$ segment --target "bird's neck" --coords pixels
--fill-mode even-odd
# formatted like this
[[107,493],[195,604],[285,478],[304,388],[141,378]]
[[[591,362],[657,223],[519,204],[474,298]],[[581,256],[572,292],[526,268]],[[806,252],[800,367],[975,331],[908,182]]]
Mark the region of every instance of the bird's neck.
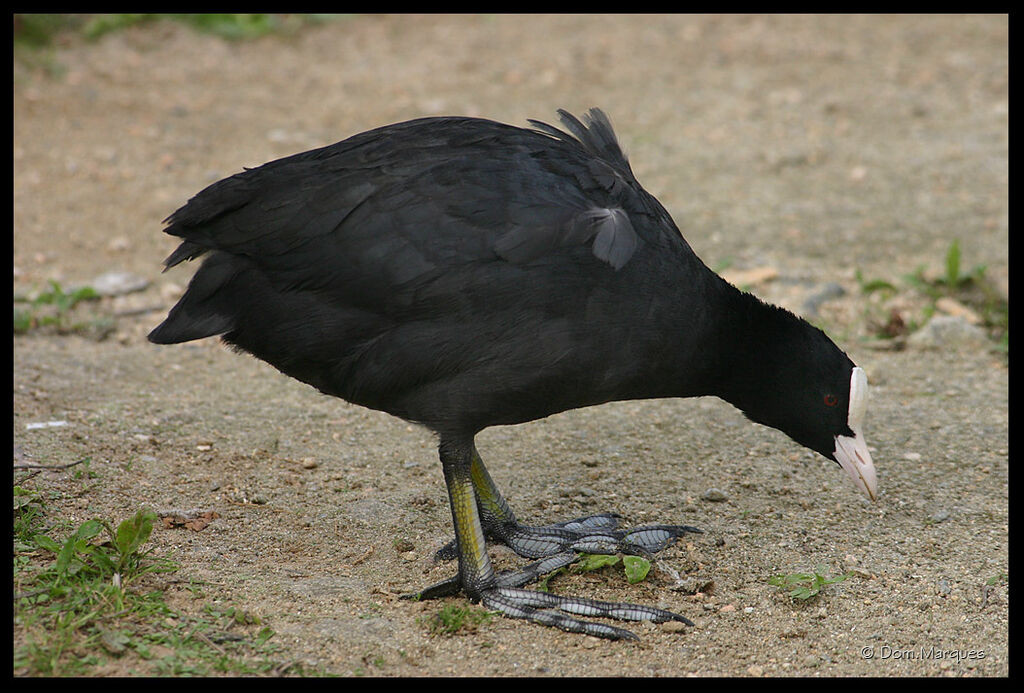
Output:
[[728,402],[756,420],[763,419],[759,410],[773,402],[772,393],[783,392],[785,383],[778,382],[782,374],[791,370],[785,367],[787,362],[799,358],[798,354],[788,351],[785,345],[797,343],[793,336],[803,330],[812,329],[805,321],[784,309],[764,302],[753,295],[739,290],[722,280],[720,290],[724,307],[723,318],[718,324],[718,334],[713,338],[719,353],[714,365],[712,394]]

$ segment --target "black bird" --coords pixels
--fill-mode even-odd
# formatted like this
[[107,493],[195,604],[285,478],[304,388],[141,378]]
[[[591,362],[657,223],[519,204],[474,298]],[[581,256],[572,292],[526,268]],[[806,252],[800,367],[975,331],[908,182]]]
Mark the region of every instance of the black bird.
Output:
[[[458,560],[458,575],[418,594],[425,598],[458,592],[506,615],[608,638],[636,637],[626,630],[568,614],[635,620],[688,620],[656,608],[557,596],[521,588],[542,574],[573,561],[579,552],[650,554],[695,528],[659,524],[630,531],[616,529],[616,515],[601,514],[541,528],[521,525],[490,478],[474,445],[475,434],[490,426],[525,422],[563,411],[617,400],[713,395],[729,401],[753,421],[781,430],[797,442],[838,462],[869,497],[876,498],[876,475],[861,429],[868,395],[865,374],[821,331],[794,315],[733,287],[705,266],[690,248],[664,207],[636,181],[605,113],[593,108],[582,120],[559,110],[564,130],[534,120],[529,130],[477,118],[432,117],[381,127],[328,146],[271,162],[210,185],[168,217],[165,231],[184,240],[165,262],[166,268],[206,255],[186,292],[148,339],[160,345],[216,336],[322,392],[426,426],[436,433],[457,537],[437,555]],[[487,555],[487,541],[500,542],[535,562],[518,571],[496,574]]]

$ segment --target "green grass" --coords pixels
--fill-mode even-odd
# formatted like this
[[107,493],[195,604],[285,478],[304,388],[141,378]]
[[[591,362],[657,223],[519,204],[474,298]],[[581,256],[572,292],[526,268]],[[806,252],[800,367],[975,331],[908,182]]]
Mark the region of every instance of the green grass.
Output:
[[60,334],[83,334],[101,339],[107,336],[116,327],[113,317],[94,312],[82,312],[80,305],[98,301],[100,297],[92,287],[86,286],[67,291],[56,281],[50,279],[48,288],[29,296],[14,294],[13,328],[14,334],[25,334],[37,331]]
[[227,14],[221,13],[177,14],[143,13],[81,14],[39,14],[15,13],[13,17],[13,34],[14,54],[17,64],[41,70],[58,79],[67,73],[67,67],[57,59],[55,46],[63,42],[57,38],[79,37],[89,40],[98,40],[107,35],[140,25],[163,21],[183,24],[198,32],[211,34],[227,40],[249,40],[272,34],[290,34],[308,26],[350,16],[341,14]]
[[493,616],[492,612],[481,608],[454,604],[450,604],[443,607],[427,619],[427,625],[431,635],[443,635],[450,636],[462,633],[473,633],[482,625],[490,621]]
[[42,492],[28,487],[27,481],[13,487],[13,560],[14,624],[13,673],[18,676],[87,676],[115,672],[125,675],[180,675],[313,673],[281,660],[280,647],[273,643],[274,632],[260,617],[232,605],[208,601],[202,588],[191,584],[188,610],[171,608],[161,587],[167,581],[159,577],[177,570],[175,563],[159,555],[149,541],[157,516],[145,508],[115,525],[99,517],[74,526],[53,517]]
[[177,13],[110,13],[106,14],[14,14],[14,41],[17,46],[39,49],[51,45],[58,34],[68,32],[79,34],[91,40],[138,25],[159,21],[170,21],[183,24],[203,33],[207,33],[231,40],[247,40],[278,32],[291,32],[306,26],[345,17],[347,15],[313,14]]

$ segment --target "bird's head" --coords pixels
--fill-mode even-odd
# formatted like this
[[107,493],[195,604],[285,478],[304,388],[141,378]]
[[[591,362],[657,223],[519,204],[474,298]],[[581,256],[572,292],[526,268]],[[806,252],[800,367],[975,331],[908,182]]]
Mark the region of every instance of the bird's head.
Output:
[[863,432],[868,400],[868,385],[865,371],[856,365],[822,331],[778,308],[770,314],[781,323],[776,338],[760,341],[754,358],[745,359],[743,366],[734,370],[727,399],[740,408],[752,420],[780,430],[797,442],[835,461],[847,472],[858,489],[872,500],[877,499],[877,475]]
[[791,393],[792,399],[786,408],[794,416],[776,426],[798,442],[835,461],[850,477],[857,488],[873,501],[877,499],[877,475],[863,432],[868,400],[868,384],[865,371],[844,358],[845,364],[838,367],[838,372],[807,380],[803,393]]

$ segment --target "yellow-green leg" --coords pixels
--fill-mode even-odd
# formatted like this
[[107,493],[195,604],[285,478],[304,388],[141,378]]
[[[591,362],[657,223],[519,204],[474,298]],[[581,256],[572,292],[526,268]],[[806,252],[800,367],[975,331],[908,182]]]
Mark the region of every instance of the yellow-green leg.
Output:
[[[469,475],[475,495],[482,529],[486,538],[508,546],[520,556],[533,559],[552,557],[566,552],[604,554],[622,553],[648,556],[664,549],[684,533],[702,531],[694,527],[674,525],[651,525],[628,531],[616,529],[619,517],[612,513],[603,513],[543,526],[529,526],[520,524],[490,476],[475,445],[470,444]],[[435,557],[439,560],[450,560],[458,556],[454,540],[438,551]]]
[[459,560],[459,579],[461,586],[473,602],[479,601],[481,591],[494,585],[494,573],[486,548],[486,541],[481,523],[479,501],[475,488],[472,471],[472,459],[476,450],[471,441],[468,445],[441,441],[440,455],[449,496],[456,537],[455,542]]

